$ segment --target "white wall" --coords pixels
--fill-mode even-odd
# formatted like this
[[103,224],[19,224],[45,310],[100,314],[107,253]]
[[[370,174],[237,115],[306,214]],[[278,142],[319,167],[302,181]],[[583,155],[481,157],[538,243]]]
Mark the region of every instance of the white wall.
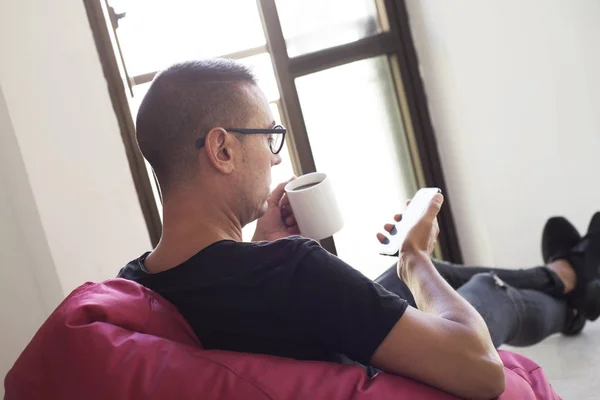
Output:
[[113,277],[124,264],[150,248],[149,238],[132,180],[121,138],[82,1],[19,0],[0,2],[0,139],[0,333],[0,377],[4,377],[8,368],[45,318],[64,296],[84,281],[98,281]]
[[[4,99],[0,87],[0,327],[0,378],[4,376],[16,358],[45,318],[60,301],[63,294],[33,197]],[[0,387],[0,397],[4,388]]]
[[82,1],[49,2],[44,0],[22,0],[17,2],[3,2],[1,6],[8,9],[2,15],[0,75],[5,98],[58,274],[65,294],[86,280],[99,280],[114,276],[120,266],[150,247],[148,236],[136,194],[115,117]]
[[546,219],[553,214],[564,215],[573,220],[579,229],[584,230],[592,213],[600,208],[600,5],[597,0],[514,0],[492,1],[470,0],[408,0],[408,7],[413,33],[445,173],[464,254],[467,262],[516,266],[525,266],[540,263],[540,233]]

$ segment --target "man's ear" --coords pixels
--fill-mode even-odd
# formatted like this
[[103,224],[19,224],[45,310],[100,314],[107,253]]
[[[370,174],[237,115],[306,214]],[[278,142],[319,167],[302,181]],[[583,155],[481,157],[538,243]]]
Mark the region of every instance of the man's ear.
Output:
[[210,130],[205,139],[205,149],[209,162],[219,171],[225,174],[230,174],[234,169],[234,164],[233,160],[235,149],[234,151],[235,140],[234,136],[230,134],[222,128],[214,128]]

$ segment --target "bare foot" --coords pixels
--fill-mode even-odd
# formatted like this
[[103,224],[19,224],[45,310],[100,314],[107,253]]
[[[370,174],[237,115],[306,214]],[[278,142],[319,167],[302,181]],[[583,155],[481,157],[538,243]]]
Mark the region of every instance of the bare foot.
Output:
[[562,259],[558,259],[549,263],[546,267],[556,273],[564,284],[564,292],[565,294],[570,292],[574,289],[577,282],[577,277],[575,272],[573,268],[570,263],[566,260]]

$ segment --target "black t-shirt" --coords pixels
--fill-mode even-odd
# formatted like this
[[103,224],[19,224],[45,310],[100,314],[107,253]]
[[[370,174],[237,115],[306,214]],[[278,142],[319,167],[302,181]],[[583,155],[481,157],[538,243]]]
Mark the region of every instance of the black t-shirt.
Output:
[[366,365],[379,345],[406,310],[407,302],[366,277],[359,272],[325,250],[315,241],[295,236],[271,242],[243,243],[231,241],[221,241],[208,246],[177,267],[155,274],[148,273],[142,265],[148,253],[130,263],[119,272],[119,277],[135,281],[160,294],[174,304],[191,325],[205,348],[274,355],[298,359],[343,362],[346,357]]

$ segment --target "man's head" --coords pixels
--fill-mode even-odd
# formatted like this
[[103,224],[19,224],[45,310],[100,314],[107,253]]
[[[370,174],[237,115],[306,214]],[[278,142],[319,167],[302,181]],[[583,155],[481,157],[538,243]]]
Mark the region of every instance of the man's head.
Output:
[[[282,160],[271,152],[268,141],[273,137],[268,134],[242,135],[224,128],[244,128],[267,129],[273,127],[274,122],[267,100],[256,84],[254,77],[246,67],[229,60],[206,60],[179,63],[157,74],[142,102],[137,116],[136,133],[140,150],[153,168],[158,178],[166,201],[172,190],[188,193],[192,196],[209,195],[230,205],[244,224],[260,216],[265,209],[271,179],[270,168]],[[197,139],[203,139],[203,144],[199,149],[196,145]]]

